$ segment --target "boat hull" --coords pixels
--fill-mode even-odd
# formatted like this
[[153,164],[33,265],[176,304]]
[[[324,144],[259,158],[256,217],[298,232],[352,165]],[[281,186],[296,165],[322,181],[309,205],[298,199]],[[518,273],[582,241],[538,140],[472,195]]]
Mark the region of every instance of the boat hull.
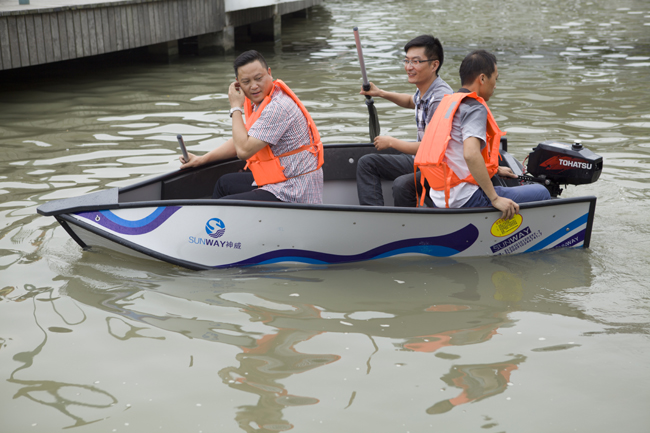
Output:
[[[84,248],[103,247],[129,254],[157,259],[192,269],[222,268],[277,263],[331,264],[373,260],[397,256],[420,255],[435,257],[472,257],[522,253],[562,247],[584,248],[589,247],[596,197],[582,197],[521,204],[520,214],[508,221],[499,220],[501,213],[493,208],[442,209],[422,207],[416,208],[399,208],[392,206],[391,181],[383,184],[385,206],[359,206],[356,179],[357,163],[364,155],[377,153],[372,143],[331,145],[325,147],[323,205],[209,199],[216,181],[222,176],[244,170],[244,161],[234,159],[164,174],[121,188],[114,188],[45,203],[37,209],[40,214],[55,217],[78,244]],[[507,142],[502,139],[502,163],[521,176],[523,167],[507,151]],[[519,185],[519,180],[495,177],[492,182],[505,187]]]
[[520,205],[520,216],[510,221],[500,220],[500,212],[493,209],[410,209],[333,205],[305,205],[281,203],[276,204],[221,200],[165,201],[124,205],[117,209],[102,209],[57,215],[57,218],[79,244],[85,247],[99,246],[162,260],[192,269],[206,269],[278,263],[336,264],[408,255],[423,255],[435,257],[469,257],[514,254],[566,247],[580,248],[588,247],[592,228],[596,197],[581,197]]

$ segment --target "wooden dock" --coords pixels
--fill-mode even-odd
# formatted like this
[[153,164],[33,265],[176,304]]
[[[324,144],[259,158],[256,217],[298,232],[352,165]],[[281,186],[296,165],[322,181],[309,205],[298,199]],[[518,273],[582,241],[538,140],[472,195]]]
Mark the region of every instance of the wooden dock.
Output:
[[21,5],[18,0],[0,0],[0,71],[68,60],[148,46],[151,53],[169,57],[178,56],[178,40],[197,36],[200,50],[231,50],[235,43],[235,28],[248,25],[262,37],[277,39],[281,32],[281,16],[299,11],[321,3],[323,0],[249,0],[245,1],[221,0],[67,0],[31,0],[29,5]]

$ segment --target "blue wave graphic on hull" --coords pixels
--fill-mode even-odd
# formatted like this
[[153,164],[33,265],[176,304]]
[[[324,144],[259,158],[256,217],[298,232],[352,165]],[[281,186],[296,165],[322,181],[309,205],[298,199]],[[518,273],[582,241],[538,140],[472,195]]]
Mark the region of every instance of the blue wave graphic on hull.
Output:
[[138,220],[127,220],[120,217],[109,210],[85,212],[77,213],[78,216],[95,222],[100,225],[108,229],[121,234],[132,235],[140,235],[148,233],[156,229],[177,211],[182,207],[178,206],[169,206],[167,207],[158,207],[149,215]]
[[[589,213],[587,213],[582,216],[576,219],[567,225],[558,230],[554,233],[548,236],[538,243],[523,252],[530,252],[542,250],[565,236],[569,233],[577,229],[581,226],[587,224],[589,215]],[[582,240],[584,240],[584,229],[582,235]],[[562,244],[563,242],[559,243]]]
[[586,230],[583,230],[563,241],[550,248],[552,249],[565,248],[580,247],[584,246],[584,241]]
[[262,254],[243,261],[227,265],[226,267],[268,264],[290,261],[311,264],[332,264],[371,260],[389,257],[402,254],[417,253],[437,257],[449,257],[459,253],[471,247],[478,238],[479,232],[476,226],[470,224],[456,232],[441,236],[433,237],[407,239],[389,243],[359,254],[345,255],[331,254],[305,250],[287,249],[278,250]]

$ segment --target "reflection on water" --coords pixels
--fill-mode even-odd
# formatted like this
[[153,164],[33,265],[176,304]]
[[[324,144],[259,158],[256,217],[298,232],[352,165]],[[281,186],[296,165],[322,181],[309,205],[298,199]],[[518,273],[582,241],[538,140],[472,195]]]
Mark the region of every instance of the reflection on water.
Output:
[[[99,421],[102,417],[101,410],[111,408],[117,401],[116,397],[96,386],[62,382],[44,379],[40,380],[28,380],[19,378],[24,374],[20,371],[30,369],[48,341],[48,333],[39,323],[37,311],[37,301],[43,301],[51,304],[52,308],[67,325],[74,326],[82,324],[85,318],[75,322],[70,322],[56,310],[56,299],[52,298],[52,288],[36,288],[32,286],[24,288],[28,294],[11,300],[15,302],[27,301],[33,303],[33,316],[35,324],[43,334],[42,342],[31,351],[17,353],[13,356],[13,360],[22,365],[11,372],[8,382],[19,385],[18,389],[13,398],[25,397],[34,402],[57,410],[71,419],[75,423],[66,427],[79,427]],[[56,327],[49,327],[48,331],[55,333],[63,333],[72,332],[70,328]],[[12,290],[5,288],[2,294],[3,298],[10,294]],[[94,412],[94,417],[77,415],[81,412],[86,413]]]
[[[592,273],[585,255],[575,250],[538,256],[521,256],[511,260],[495,259],[458,262],[451,260],[433,264],[423,260],[405,260],[388,269],[384,263],[316,268],[253,268],[224,274],[220,272],[159,274],[164,266],[147,268],[147,260],[133,263],[119,256],[110,268],[105,266],[99,253],[89,261],[73,263],[56,269],[62,283],[61,294],[78,302],[82,311],[99,310],[106,312],[106,333],[120,341],[135,339],[168,340],[170,333],[219,345],[233,346],[238,350],[230,365],[213,372],[223,384],[238,392],[255,396],[255,403],[237,406],[235,420],[243,431],[281,431],[294,428],[285,409],[320,404],[322,397],[319,389],[307,394],[291,388],[289,378],[298,375],[310,376],[349,355],[334,351],[315,351],[305,342],[342,334],[363,335],[373,349],[366,352],[362,373],[371,378],[380,341],[388,342],[398,350],[423,354],[438,360],[440,380],[452,388],[460,389],[456,396],[437,401],[425,390],[428,402],[427,415],[442,414],[459,405],[479,401],[506,392],[514,370],[526,369],[526,356],[520,353],[502,355],[499,361],[467,364],[455,351],[456,347],[485,345],[503,329],[516,326],[512,312],[540,312],[583,318],[585,313],[567,303],[554,300],[566,289],[591,285]],[[77,425],[97,420],[74,416],[67,408],[78,403],[59,398],[58,388],[70,386],[105,395],[107,403],[88,406],[94,408],[108,408],[118,402],[117,398],[93,385],[47,384],[15,379],[19,372],[30,367],[47,341],[47,333],[44,340],[33,352],[17,354],[15,358],[26,364],[13,372],[11,381],[25,385],[18,395],[26,395],[37,402],[32,393],[45,389],[57,399],[51,405],[73,419]],[[35,306],[43,299],[56,306],[50,288],[33,293],[29,294]],[[353,390],[347,407],[354,407],[356,395],[366,395],[367,391]],[[550,274],[555,274],[553,286],[538,286]],[[569,257],[574,265],[569,271],[560,264]],[[114,274],[117,270],[132,277],[125,280]],[[74,323],[66,320],[71,331],[85,321]],[[476,347],[474,357],[482,357],[480,347]],[[177,278],[182,276],[187,283],[179,286]],[[486,346],[486,358],[494,357]],[[109,287],[121,280],[116,289]]]
[[[454,88],[459,87],[457,72],[461,59],[473,48],[488,48],[499,57],[500,84],[490,104],[515,156],[522,160],[534,144],[547,139],[582,142],[606,160],[598,183],[567,189],[564,196],[595,195],[599,198],[590,251],[560,251],[488,260],[406,259],[327,267],[269,267],[197,273],[150,261],[127,258],[105,252],[82,252],[53,219],[36,216],[35,208],[46,201],[122,185],[178,168],[176,134],[181,133],[192,152],[206,152],[228,139],[230,128],[226,91],[234,55],[186,58],[172,65],[112,65],[35,81],[0,82],[0,373],[0,416],[7,431],[54,431],[68,426],[84,431],[381,431],[476,431],[478,427],[500,431],[615,431],[625,418],[630,432],[647,430],[647,363],[650,304],[647,289],[650,236],[647,229],[650,129],[647,77],[650,66],[650,8],[640,1],[487,1],[405,0],[382,2],[329,0],[308,19],[283,18],[282,42],[257,46],[268,59],[274,75],[288,83],[311,111],[326,144],[367,141],[367,109],[358,93],[360,74],[351,28],[359,26],[370,80],[389,91],[413,92],[399,63],[405,41],[427,31],[441,38],[447,54],[440,74]],[[407,139],[416,137],[412,112],[378,99],[377,105],[383,133]]]
[[456,397],[440,401],[428,408],[426,412],[432,415],[445,413],[460,405],[477,401],[502,393],[506,390],[507,386],[510,381],[510,376],[512,371],[517,369],[519,364],[525,361],[525,356],[519,356],[514,359],[505,362],[486,364],[462,365],[454,366],[450,372],[441,379],[450,386],[462,389],[462,393]]

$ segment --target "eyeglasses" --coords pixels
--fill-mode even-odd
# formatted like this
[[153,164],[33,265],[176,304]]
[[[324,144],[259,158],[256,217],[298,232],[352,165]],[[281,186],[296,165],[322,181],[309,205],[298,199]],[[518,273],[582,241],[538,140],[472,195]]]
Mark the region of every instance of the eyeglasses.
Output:
[[428,62],[430,62],[438,60],[439,59],[434,59],[416,60],[404,59],[400,62],[405,66],[406,66],[410,64],[416,67],[420,64]]

